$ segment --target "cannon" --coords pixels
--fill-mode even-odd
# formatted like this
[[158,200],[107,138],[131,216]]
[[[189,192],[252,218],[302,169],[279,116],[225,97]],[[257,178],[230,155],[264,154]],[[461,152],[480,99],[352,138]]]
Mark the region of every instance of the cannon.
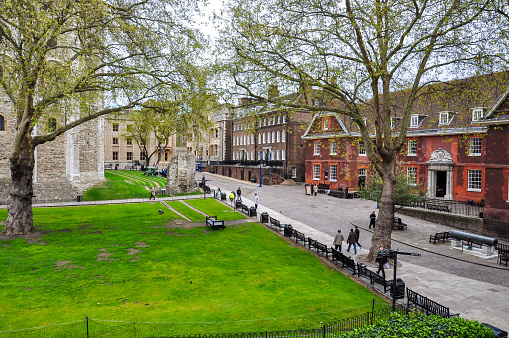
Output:
[[493,254],[498,241],[496,238],[492,238],[474,234],[472,234],[460,231],[453,230],[450,231],[451,243],[452,246],[457,246],[457,247],[461,246],[463,252],[463,242],[467,242],[470,248],[470,244],[476,244],[481,246],[483,253],[488,254],[488,255]]

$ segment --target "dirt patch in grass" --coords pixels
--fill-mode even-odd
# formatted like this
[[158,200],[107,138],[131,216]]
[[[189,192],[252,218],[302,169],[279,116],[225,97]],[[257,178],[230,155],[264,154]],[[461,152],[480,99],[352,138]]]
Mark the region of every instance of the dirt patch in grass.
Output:
[[82,266],[72,265],[68,265],[73,261],[67,260],[65,261],[57,261],[56,264],[56,268],[57,270],[68,269],[81,268],[81,269],[85,268]]
[[[36,231],[36,232],[32,234],[22,235],[18,235],[10,236],[0,235],[0,240],[4,241],[13,240],[21,238],[28,239],[26,240],[31,242],[29,243],[37,243],[40,238],[48,232],[40,231]],[[42,242],[40,242],[44,244],[46,243]]]
[[137,248],[138,247],[148,247],[149,245],[143,242],[135,242]]
[[133,248],[129,248],[128,251],[127,255],[135,255],[139,253],[141,253],[141,251]]
[[190,229],[198,227],[202,227],[204,226],[204,222],[195,223],[185,220],[181,219],[177,219],[167,223],[165,226],[167,228],[173,228]]
[[105,248],[101,248],[100,250],[99,248],[100,253],[97,254],[97,261],[103,261],[101,260],[112,261],[116,259],[113,259],[109,258],[113,253],[106,252],[106,250]]

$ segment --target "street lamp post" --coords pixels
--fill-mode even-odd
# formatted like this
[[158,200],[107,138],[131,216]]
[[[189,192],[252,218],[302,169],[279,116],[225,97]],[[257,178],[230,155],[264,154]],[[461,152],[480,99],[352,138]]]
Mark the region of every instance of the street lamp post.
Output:
[[259,185],[259,187],[262,187],[262,151],[260,150],[259,152],[260,164]]
[[398,254],[403,255],[417,256],[421,256],[420,254],[414,253],[402,252],[391,250],[383,250],[385,251],[378,253],[380,254],[392,259],[393,259],[394,264],[394,268],[393,279],[391,288],[392,294],[392,310],[395,311],[396,297],[396,293],[397,287],[396,289],[397,262],[397,258]]

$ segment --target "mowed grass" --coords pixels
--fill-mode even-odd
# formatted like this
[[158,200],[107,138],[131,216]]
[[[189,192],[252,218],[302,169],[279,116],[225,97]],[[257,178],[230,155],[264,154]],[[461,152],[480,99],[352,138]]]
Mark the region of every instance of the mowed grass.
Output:
[[[177,216],[168,210],[162,215],[157,212],[163,206],[158,203],[92,206],[34,209],[35,224],[41,235],[28,238],[0,240],[0,265],[2,269],[0,288],[1,309],[0,314],[0,331],[82,320],[87,316],[94,319],[139,322],[197,322],[210,324],[183,324],[182,333],[231,332],[290,329],[315,327],[325,322],[350,316],[370,310],[372,299],[382,306],[383,301],[344,275],[322,264],[318,258],[293,245],[256,223],[248,223],[229,226],[224,230],[213,231],[203,226],[187,229],[173,228],[169,225]],[[5,221],[7,210],[0,210],[0,220]],[[172,323],[171,327],[176,329],[179,325]]]
[[191,222],[204,222],[206,218],[204,215],[194,210],[185,204],[180,201],[169,201],[171,202],[166,202],[167,204],[178,212],[182,214],[188,218]]
[[[142,175],[144,173],[140,171],[120,170],[106,170],[105,175],[106,181],[86,190],[83,195],[83,200],[87,201],[125,199],[142,198],[150,198],[150,189],[153,187],[166,187],[166,178],[162,177]],[[202,194],[199,190],[190,194]],[[188,195],[186,194],[177,194],[180,195]]]
[[199,199],[187,200],[184,202],[195,208],[200,210],[210,216],[217,216],[218,219],[227,221],[244,219],[248,218],[241,213],[233,210],[233,209],[220,202],[216,200],[211,198],[206,199]]

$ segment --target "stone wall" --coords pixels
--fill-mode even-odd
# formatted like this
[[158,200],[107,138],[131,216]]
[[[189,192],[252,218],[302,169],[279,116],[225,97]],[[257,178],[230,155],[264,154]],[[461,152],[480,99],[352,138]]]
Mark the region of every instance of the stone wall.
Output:
[[397,213],[414,217],[436,223],[438,223],[458,229],[467,231],[479,234],[483,234],[483,219],[475,217],[470,217],[453,214],[439,212],[421,209],[413,208],[408,208],[404,207],[398,210],[397,208]]
[[195,184],[196,180],[194,176],[195,166],[196,161],[194,155],[186,154],[179,154],[173,157],[172,157],[168,166],[167,175],[167,192],[171,194],[192,192],[195,188]]
[[[104,123],[102,119],[96,119],[76,127],[52,141],[38,146],[35,151],[35,163],[33,180],[34,194],[33,203],[42,202],[69,201],[76,200],[76,196],[82,193],[84,189],[104,180],[103,162],[104,158]],[[0,204],[8,203],[10,188],[10,174],[9,157],[16,130],[16,119],[13,113],[10,101],[4,94],[0,92],[0,111],[6,122],[6,131],[0,131],[0,141],[3,145],[0,149]],[[34,129],[34,134],[44,134],[46,127],[45,121],[40,120]],[[66,121],[57,119],[57,126]],[[73,119],[67,116],[67,122]]]

